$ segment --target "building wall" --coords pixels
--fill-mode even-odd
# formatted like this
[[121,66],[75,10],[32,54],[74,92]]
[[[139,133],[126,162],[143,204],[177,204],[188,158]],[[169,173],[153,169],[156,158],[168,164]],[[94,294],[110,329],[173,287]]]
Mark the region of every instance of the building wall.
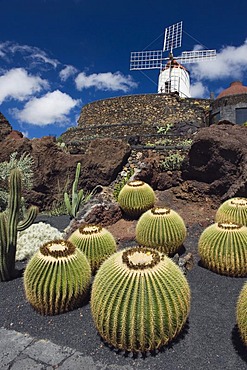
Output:
[[226,96],[216,100],[212,102],[211,123],[216,123],[220,120],[228,120],[231,122],[236,123],[236,109],[239,108],[247,108],[247,94],[240,94],[238,95]]

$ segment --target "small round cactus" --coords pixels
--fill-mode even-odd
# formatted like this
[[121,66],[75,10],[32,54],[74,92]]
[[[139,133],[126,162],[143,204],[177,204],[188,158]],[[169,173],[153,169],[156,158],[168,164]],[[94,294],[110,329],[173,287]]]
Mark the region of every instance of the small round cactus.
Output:
[[138,180],[133,180],[124,185],[119,194],[118,198],[118,202],[125,214],[133,218],[138,217],[143,213],[154,206],[155,198],[155,194],[152,188],[146,183],[142,181]]
[[221,204],[216,213],[215,220],[217,222],[229,222],[236,223],[247,226],[247,198],[235,197],[237,198],[232,198],[227,200],[223,203]]
[[76,230],[72,233],[68,240],[81,250],[86,256],[90,264],[93,273],[95,273],[103,261],[116,251],[117,247],[116,242],[112,234],[106,229],[98,225],[82,225]]
[[236,313],[237,323],[240,335],[245,345],[247,346],[247,282],[246,282],[243,287],[238,298],[237,304],[237,308]]
[[141,247],[134,247],[117,252],[109,257],[100,267],[93,282],[91,298],[91,310],[95,325],[103,339],[111,345],[119,349],[134,352],[144,352],[157,349],[166,344],[178,335],[186,322],[190,308],[190,288],[186,278],[178,267],[171,259],[154,249]]
[[173,210],[168,208],[162,208],[156,207],[145,212],[140,218],[137,223],[136,228],[136,239],[139,244],[145,246],[154,248],[159,250],[159,251],[170,255],[175,253],[183,243],[186,237],[186,228],[185,224],[183,220],[179,214]]
[[202,264],[209,269],[220,274],[231,276],[246,276],[247,272],[247,227],[242,225],[231,223],[214,223],[205,229],[200,236],[198,244],[198,249]]
[[88,261],[85,255],[69,241],[61,240],[53,240],[42,245],[29,261],[24,272],[24,286],[26,297],[30,304],[40,313],[44,315],[53,315],[62,313],[78,307],[83,301],[87,293],[91,280],[91,269]]

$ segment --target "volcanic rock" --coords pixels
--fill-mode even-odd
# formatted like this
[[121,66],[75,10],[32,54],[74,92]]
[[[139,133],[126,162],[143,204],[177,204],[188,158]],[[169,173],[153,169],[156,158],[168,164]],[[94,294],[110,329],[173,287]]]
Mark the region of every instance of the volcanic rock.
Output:
[[222,200],[237,196],[247,197],[247,128],[243,126],[224,124],[219,125],[213,125],[209,127],[200,129],[195,137],[182,171],[182,176],[184,180],[194,180],[208,184],[208,194],[220,196]]

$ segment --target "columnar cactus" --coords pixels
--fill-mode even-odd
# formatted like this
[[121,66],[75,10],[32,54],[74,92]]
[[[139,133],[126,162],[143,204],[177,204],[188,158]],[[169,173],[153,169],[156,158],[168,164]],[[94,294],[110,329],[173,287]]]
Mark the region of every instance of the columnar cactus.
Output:
[[145,212],[140,218],[137,223],[136,228],[136,239],[139,244],[145,246],[154,248],[159,250],[159,251],[170,255],[175,253],[183,243],[186,237],[186,227],[184,222],[182,218],[178,213],[171,209],[167,208],[162,208],[156,207]]
[[78,191],[78,185],[81,167],[81,163],[77,163],[75,177],[72,188],[71,202],[69,196],[67,192],[64,193],[64,202],[68,213],[71,219],[75,217],[76,217],[78,211],[84,194],[82,189]]
[[97,329],[104,340],[118,349],[134,352],[143,352],[157,349],[171,341],[181,331],[188,317],[190,306],[190,290],[187,280],[179,268],[170,258],[151,248],[135,247],[128,249],[122,250],[109,257],[100,267],[93,282],[91,298],[91,312]]
[[125,213],[127,215],[131,217],[138,217],[144,212],[154,206],[155,198],[155,194],[152,188],[146,183],[142,181],[138,180],[133,180],[124,185],[119,194],[118,198],[118,202],[120,206]]
[[35,206],[31,206],[28,210],[25,216],[24,220],[20,221],[21,199],[21,173],[19,169],[13,169],[11,172],[9,182],[9,202],[8,207],[5,212],[0,213],[0,281],[5,281],[14,278],[15,274],[15,260],[16,256],[17,234],[18,231],[23,231],[31,225],[35,219],[38,213],[38,208]]
[[217,222],[229,222],[241,224],[247,226],[247,198],[239,197],[235,197],[237,198],[232,198],[227,200],[223,203],[221,204],[216,213],[215,220]]
[[33,256],[29,261],[24,272],[24,285],[26,297],[30,304],[42,315],[56,315],[77,308],[83,301],[87,293],[90,284],[91,276],[91,269],[88,261],[85,255],[69,241],[59,239],[45,243]]
[[247,276],[247,227],[245,226],[232,223],[214,223],[205,229],[200,236],[198,244],[198,249],[202,264],[209,269],[220,274],[231,276]]
[[68,240],[70,241],[83,252],[86,256],[90,264],[93,273],[97,272],[96,271],[105,259],[116,251],[117,247],[116,242],[112,234],[106,229],[98,225],[82,225],[76,230],[72,233]]
[[247,282],[246,282],[243,287],[238,298],[237,305],[236,313],[237,323],[240,335],[242,339],[246,346],[247,346]]

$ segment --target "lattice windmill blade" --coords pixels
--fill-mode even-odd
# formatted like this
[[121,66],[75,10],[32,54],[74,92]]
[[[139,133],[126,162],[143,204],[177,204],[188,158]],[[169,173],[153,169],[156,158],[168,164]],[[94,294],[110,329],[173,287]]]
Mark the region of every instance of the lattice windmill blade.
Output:
[[165,29],[164,42],[163,51],[168,51],[172,52],[172,50],[176,48],[181,47],[182,39],[182,21],[179,22],[170,26]]
[[199,50],[195,51],[186,51],[182,52],[181,56],[175,58],[177,59],[183,64],[190,63],[194,63],[202,61],[211,61],[216,59],[216,50]]
[[147,51],[135,52],[131,52],[130,66],[130,70],[154,69],[161,68],[163,58],[162,57],[162,50],[158,50],[156,51]]

